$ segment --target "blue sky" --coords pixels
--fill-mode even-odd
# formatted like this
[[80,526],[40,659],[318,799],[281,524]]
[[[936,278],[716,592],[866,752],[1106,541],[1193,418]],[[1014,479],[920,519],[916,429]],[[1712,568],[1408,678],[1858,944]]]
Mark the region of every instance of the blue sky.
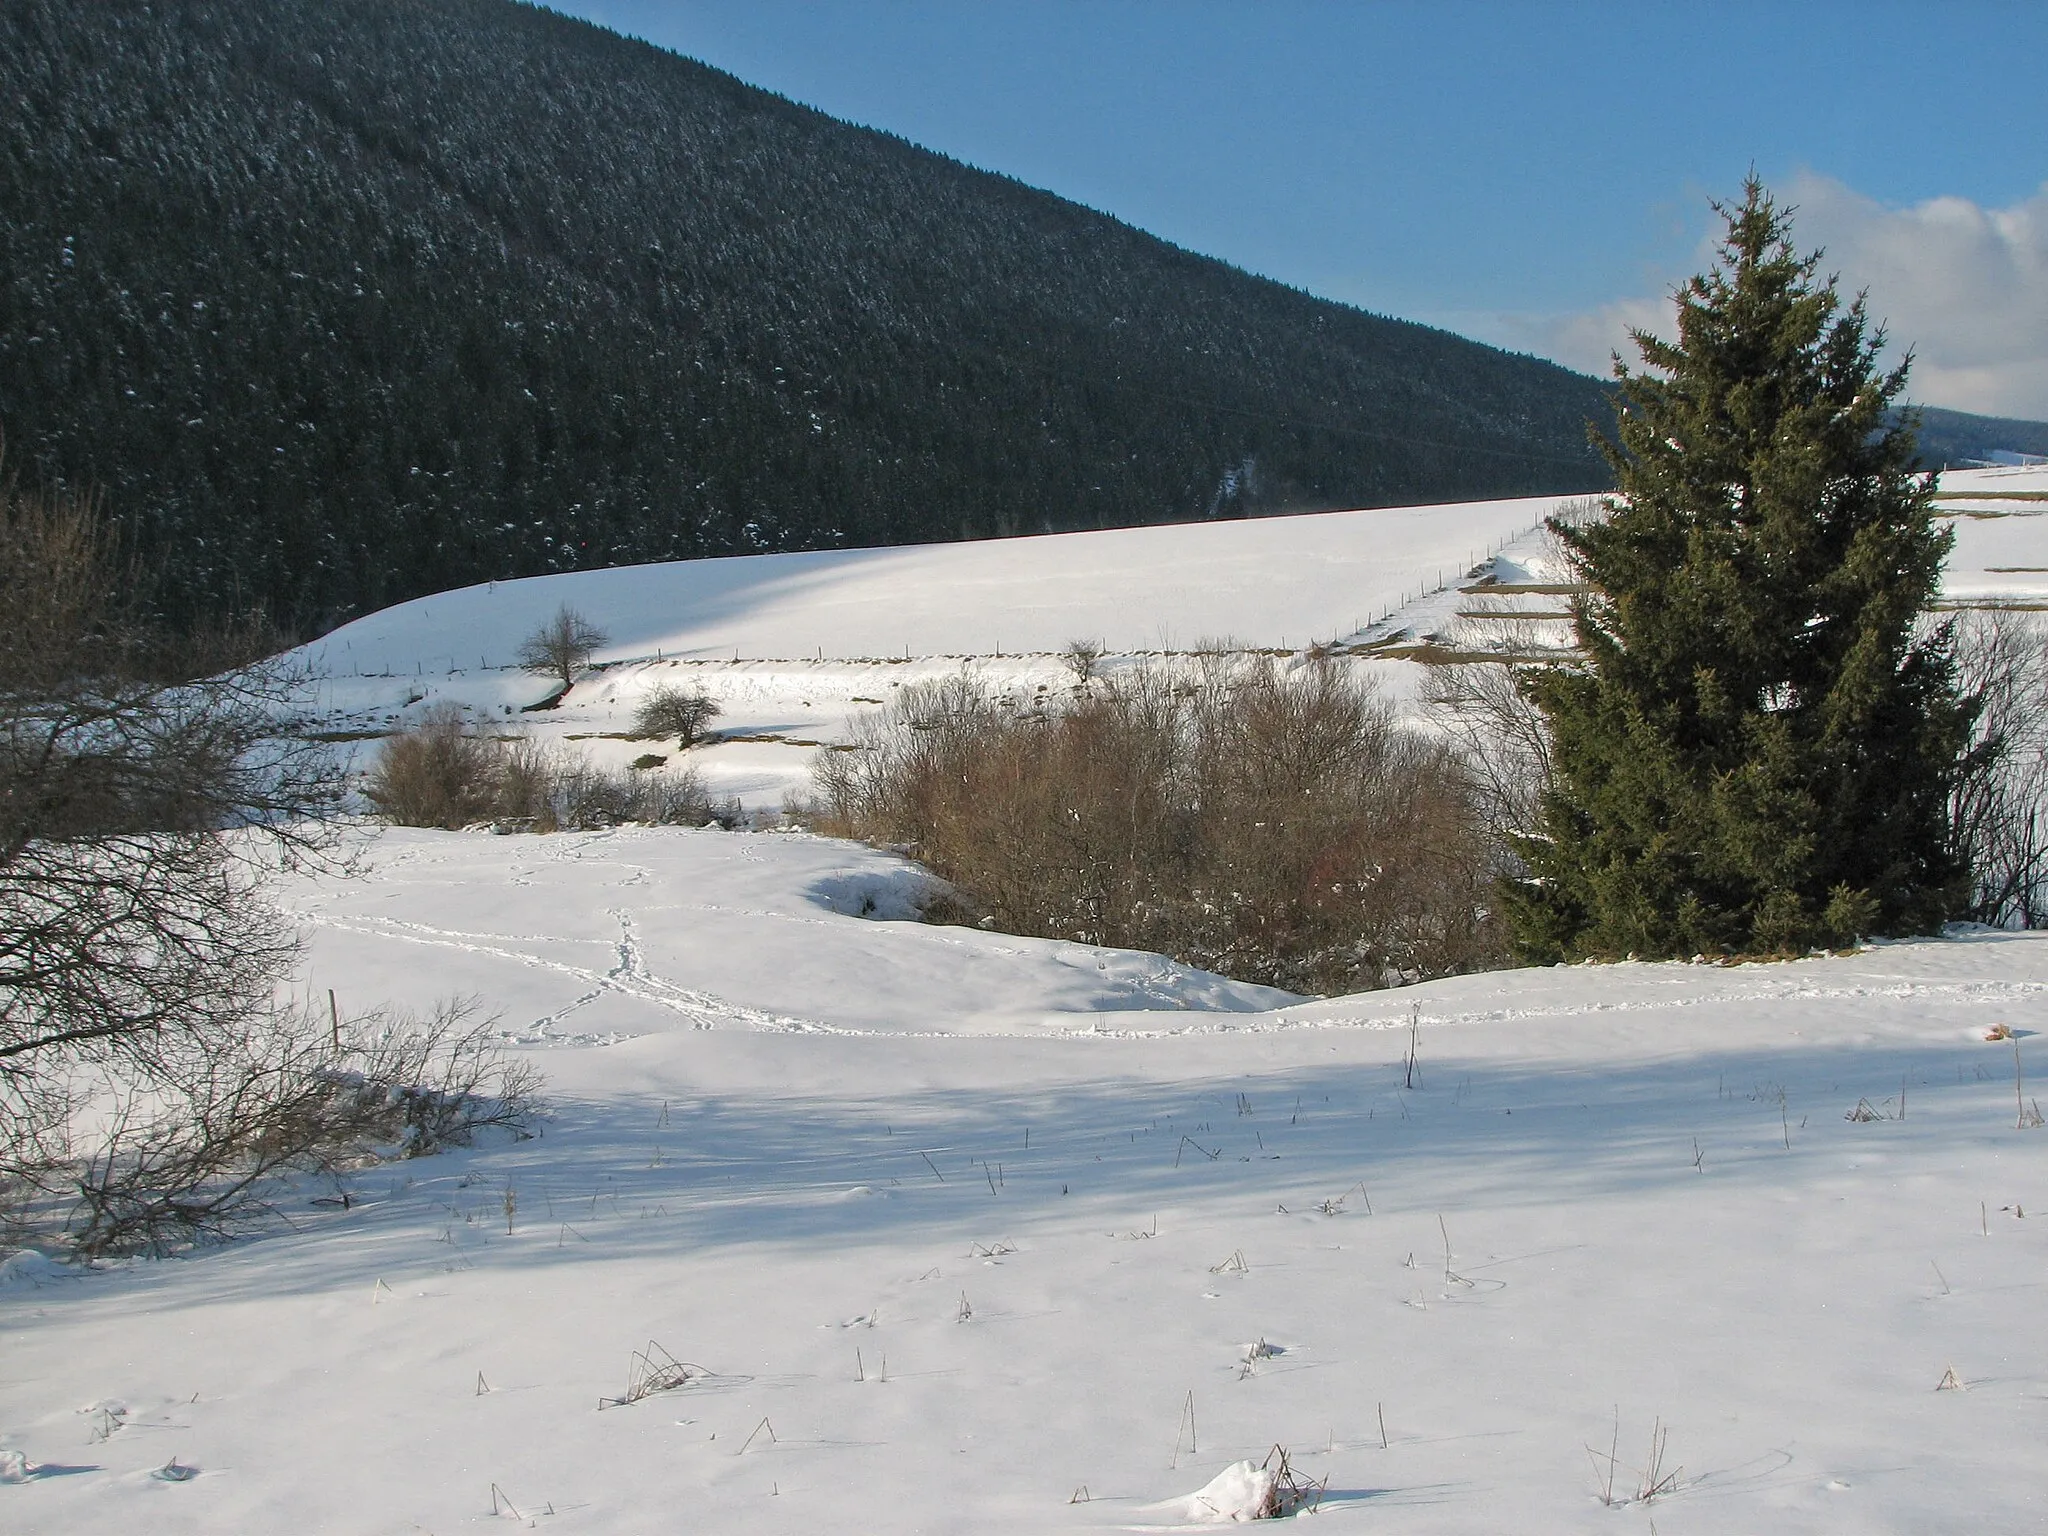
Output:
[[1627,323],[1656,325],[1669,287],[1704,262],[1710,197],[1733,195],[1750,166],[1804,211],[1797,229],[1918,355],[1914,396],[1961,408],[2048,418],[2048,3],[1720,3],[1173,3],[892,3],[888,0],[559,0],[556,7],[680,51],[795,99],[1099,208],[1177,243],[1324,295],[1599,370]]

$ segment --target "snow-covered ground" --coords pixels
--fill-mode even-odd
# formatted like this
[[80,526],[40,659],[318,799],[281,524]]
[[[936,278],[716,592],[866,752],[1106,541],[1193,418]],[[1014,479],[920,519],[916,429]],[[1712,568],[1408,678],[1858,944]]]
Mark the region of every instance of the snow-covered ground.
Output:
[[[1326,645],[1374,674],[1398,701],[1417,694],[1421,668],[1408,657],[1420,642],[1453,652],[1564,641],[1564,581],[1542,519],[1577,498],[1556,497],[1043,536],[990,542],[706,560],[490,583],[397,605],[344,626],[304,649],[306,662],[325,675],[318,708],[336,730],[385,731],[443,699],[537,736],[571,740],[595,761],[620,766],[649,748],[623,739],[638,702],[662,683],[705,691],[721,704],[720,737],[687,757],[714,794],[770,810],[803,789],[818,744],[845,740],[849,716],[880,706],[905,684],[973,667],[994,685],[1031,694],[1072,684],[1060,653],[1076,639],[1105,644],[1108,672],[1147,656],[1219,645],[1294,655]],[[1963,606],[2048,605],[2048,470],[1953,471],[1943,477],[1944,517],[1958,532],[1945,592]],[[511,664],[519,642],[567,603],[611,636],[591,671],[554,710],[522,714],[551,688]]]
[[[365,1172],[346,1211],[299,1196],[273,1234],[222,1250],[77,1274],[28,1254],[0,1263],[0,1532],[453,1531],[496,1519],[587,1532],[1023,1532],[1178,1529],[1204,1513],[1189,1497],[1278,1444],[1327,1489],[1314,1519],[1372,1532],[2040,1532],[2048,1523],[2048,1129],[2025,1128],[2048,1056],[2048,936],[1976,933],[1776,966],[1635,965],[1504,972],[1349,998],[1305,1002],[1130,953],[909,922],[923,877],[885,854],[797,834],[635,828],[551,837],[367,831],[364,874],[285,887],[309,940],[300,988],[358,1010],[475,994],[551,1082],[545,1135]],[[569,576],[423,600],[328,637],[332,723],[368,729],[438,696],[499,716],[545,691],[502,654],[565,599],[614,632],[606,666],[530,727],[608,753],[644,691],[674,675],[722,697],[728,729],[783,737],[691,753],[713,786],[772,802],[852,709],[967,662],[1014,686],[1064,687],[1060,645],[1099,636],[1126,655],[1223,635],[1273,651],[1337,639],[1391,677],[1407,642],[1474,643],[1462,613],[1557,598],[1533,504],[1369,514]],[[1959,534],[1950,597],[2023,606],[2048,601],[2047,473],[1949,475]],[[638,1352],[690,1364],[681,1384],[623,1407]]]
[[[544,1530],[928,1532],[1151,1530],[1187,1524],[1185,1496],[1278,1443],[1328,1490],[1316,1519],[1358,1531],[2019,1532],[2048,1528],[2048,1131],[2016,1129],[2013,1044],[1983,1038],[2006,1023],[2031,1079],[2048,1021],[2048,937],[1984,934],[1771,967],[1651,965],[1510,972],[1298,1005],[1140,955],[890,921],[918,877],[882,854],[798,835],[637,828],[548,838],[386,831],[362,880],[291,887],[312,941],[304,984],[360,1006],[477,992],[549,1075],[558,1110],[541,1138],[372,1171],[353,1210],[294,1206],[291,1230],[224,1250],[75,1277],[29,1268],[0,1294],[0,1451],[20,1452],[27,1482],[0,1488],[7,1532],[440,1531],[518,1514]],[[706,1374],[622,1408],[635,1354],[652,1345]],[[1602,1508],[1611,1453],[1617,1502],[1637,1493],[1660,1425],[1670,1485],[1654,1500]]]

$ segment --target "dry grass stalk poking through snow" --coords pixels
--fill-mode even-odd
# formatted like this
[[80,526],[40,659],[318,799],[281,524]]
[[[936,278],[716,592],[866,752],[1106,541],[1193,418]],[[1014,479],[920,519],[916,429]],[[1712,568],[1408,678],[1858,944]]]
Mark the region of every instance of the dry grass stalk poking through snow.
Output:
[[815,772],[828,830],[908,846],[959,893],[943,914],[1021,933],[1156,951],[1237,978],[1315,994],[1343,992],[1492,966],[1503,958],[1480,795],[1451,752],[1397,726],[1391,711],[1357,675],[1326,659],[1286,672],[1269,660],[1212,654],[1186,667],[1148,667],[1100,680],[1066,705],[1042,709],[994,692],[968,674],[905,690],[892,709],[856,722],[857,752],[828,755]]
[[620,1396],[599,1398],[598,1409],[629,1406],[657,1394],[678,1389],[692,1382],[708,1378],[713,1374],[703,1366],[677,1360],[657,1342],[650,1340],[644,1350],[634,1352],[630,1363],[627,1387]]
[[1612,1442],[1608,1453],[1601,1453],[1588,1446],[1587,1450],[1601,1481],[1599,1497],[1603,1506],[1614,1507],[1633,1502],[1647,1504],[1678,1491],[1682,1484],[1683,1468],[1666,1468],[1665,1459],[1669,1431],[1659,1418],[1654,1421],[1647,1459],[1643,1467],[1637,1470],[1637,1486],[1632,1494],[1616,1487],[1616,1477],[1622,1466],[1619,1455],[1620,1437],[1619,1411],[1616,1407]]

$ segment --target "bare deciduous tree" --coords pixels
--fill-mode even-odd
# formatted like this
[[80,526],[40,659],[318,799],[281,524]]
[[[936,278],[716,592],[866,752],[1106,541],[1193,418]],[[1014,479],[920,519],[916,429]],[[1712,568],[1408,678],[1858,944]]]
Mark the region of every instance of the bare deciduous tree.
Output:
[[1997,611],[1969,616],[1957,629],[1957,661],[1964,692],[1981,700],[1972,742],[1950,798],[1952,831],[1972,870],[1971,901],[1961,916],[1993,926],[2031,928],[2048,927],[2048,635],[2023,612]]
[[[297,952],[295,932],[264,898],[263,881],[282,868],[346,866],[329,818],[343,787],[333,756],[293,727],[304,676],[282,662],[264,659],[257,629],[170,640],[145,621],[137,572],[123,563],[91,499],[73,494],[30,494],[0,479],[0,808],[0,1206],[35,1204],[97,1251],[166,1220],[204,1229],[296,1151],[285,1122],[339,1070],[339,1029],[317,1030],[273,1002]],[[88,1103],[100,1111],[92,1138],[81,1142],[77,1112]]]
[[1550,778],[1550,741],[1541,713],[1522,692],[1518,682],[1524,668],[1509,663],[1477,662],[1427,668],[1422,699],[1429,719],[1444,733],[1471,770],[1481,791],[1490,825],[1499,833],[1526,834],[1535,831],[1541,800]]
[[557,678],[565,691],[573,684],[577,672],[587,665],[593,654],[609,641],[608,635],[565,602],[553,616],[524,640],[516,652],[517,665],[528,672]]
[[274,663],[195,675],[193,650],[156,640],[133,607],[134,574],[122,567],[94,505],[79,496],[32,496],[0,484],[0,603],[11,617],[0,640],[0,1088],[8,1143],[24,1148],[52,1124],[72,1068],[89,1063],[152,1075],[223,1022],[261,1013],[294,947],[291,933],[256,895],[259,868],[332,857],[321,817],[334,804],[340,783],[325,752],[282,728],[299,679]]

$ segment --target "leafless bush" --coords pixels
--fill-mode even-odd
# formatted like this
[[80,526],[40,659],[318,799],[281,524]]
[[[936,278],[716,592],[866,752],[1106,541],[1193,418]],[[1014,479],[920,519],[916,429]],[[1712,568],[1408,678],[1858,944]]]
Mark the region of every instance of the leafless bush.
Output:
[[554,788],[558,775],[558,755],[543,743],[524,736],[509,740],[495,739],[491,742],[495,779],[488,814],[502,825],[521,826],[537,831],[552,831],[560,829],[554,810]]
[[963,908],[1006,930],[1158,951],[1237,977],[1306,992],[1353,990],[1498,963],[1501,951],[1473,788],[1449,751],[1402,729],[1364,683],[1327,659],[1292,670],[1215,651],[1180,668],[1142,668],[1051,710],[992,692],[968,674],[905,688],[892,709],[855,723],[856,752],[828,754],[814,773],[825,828],[907,847],[949,882]]
[[1525,668],[1500,663],[1483,662],[1427,668],[1423,700],[1431,722],[1445,734],[1469,769],[1477,786],[1488,825],[1500,832],[1523,834],[1534,832],[1551,772],[1550,741],[1541,711],[1521,692],[1517,682]]
[[689,690],[663,685],[653,690],[636,710],[634,735],[650,739],[676,738],[683,749],[693,745],[703,734],[707,726],[723,712],[721,706],[700,689]]
[[507,753],[503,742],[473,732],[459,707],[449,702],[432,705],[413,728],[382,742],[363,791],[382,818],[403,825],[456,829],[488,818],[496,813],[506,786]]
[[1951,827],[1972,872],[1971,902],[1962,917],[1996,926],[2026,928],[2048,927],[2048,649],[2042,630],[2022,614],[2002,611],[1969,615],[1957,628],[1957,655],[1964,691],[1982,701],[1973,739],[1950,800]]
[[609,770],[595,767],[582,755],[524,737],[502,738],[477,732],[452,705],[431,708],[414,729],[385,739],[363,791],[382,818],[395,824],[450,828],[490,822],[505,830],[553,831],[594,829],[627,823],[702,825],[719,818],[696,775],[691,770]]
[[44,1179],[76,1250],[89,1257],[121,1252],[159,1253],[232,1236],[269,1215],[276,1197],[295,1175],[337,1174],[378,1160],[421,1156],[470,1143],[485,1128],[501,1127],[521,1136],[544,1109],[533,1069],[502,1054],[493,1020],[478,1020],[473,1002],[445,1002],[425,1021],[381,1012],[347,1022],[302,1009],[281,1009],[245,1022],[236,1035],[144,1088],[127,1081],[80,1084],[98,1111],[84,1149],[61,1165],[62,1179]]

